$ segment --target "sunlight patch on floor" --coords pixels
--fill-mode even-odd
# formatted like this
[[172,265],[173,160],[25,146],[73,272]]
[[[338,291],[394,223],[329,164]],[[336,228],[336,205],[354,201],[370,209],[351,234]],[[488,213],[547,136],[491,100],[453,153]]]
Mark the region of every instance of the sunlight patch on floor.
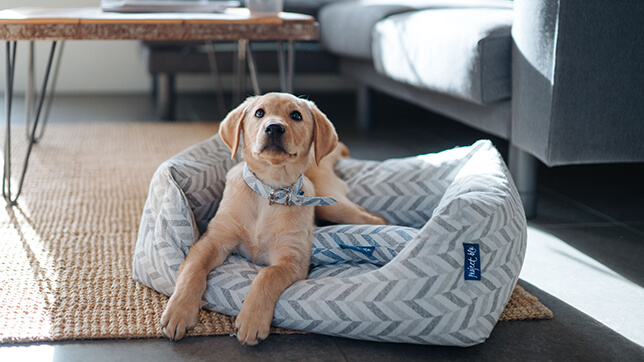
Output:
[[51,333],[51,321],[50,312],[55,300],[50,300],[51,290],[56,288],[56,266],[54,261],[40,237],[31,225],[29,210],[26,199],[22,198],[19,206],[11,208],[3,207],[0,212],[0,306],[0,340],[9,342],[11,337],[18,337],[22,339],[38,339],[47,338]]
[[[634,342],[644,347],[644,306],[644,288],[634,283],[558,238],[529,226],[528,231],[528,245],[526,257],[520,278],[593,318]],[[634,309],[633,305],[642,307]]]
[[55,361],[55,346],[51,345],[37,345],[35,346],[31,345],[29,346],[16,346],[4,347],[0,349],[0,360],[5,361],[35,361],[44,362]]

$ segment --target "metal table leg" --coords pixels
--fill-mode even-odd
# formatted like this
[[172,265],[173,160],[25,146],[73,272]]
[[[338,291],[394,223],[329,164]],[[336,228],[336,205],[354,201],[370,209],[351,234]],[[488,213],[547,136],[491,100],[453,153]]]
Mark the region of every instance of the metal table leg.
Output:
[[219,115],[223,118],[227,111],[225,103],[223,88],[220,74],[217,63],[215,52],[215,44],[211,41],[206,41],[206,46],[210,71],[216,90],[217,95],[217,101],[218,111]]
[[36,133],[41,112],[47,92],[47,86],[55,54],[57,42],[52,42],[50,53],[42,85],[42,89],[39,95],[33,118],[33,125],[29,128],[28,139],[28,146],[21,175],[19,181],[17,191],[12,190],[11,179],[11,110],[13,98],[15,68],[16,62],[17,42],[6,41],[6,69],[5,108],[5,121],[6,125],[4,155],[4,166],[2,192],[5,200],[8,206],[12,206],[16,205],[22,190],[27,169],[33,145],[37,142]]
[[284,46],[283,42],[277,42],[277,48],[278,64],[279,72],[280,88],[282,92],[287,92],[287,87],[286,66]]
[[234,104],[239,104],[245,97],[245,89],[246,81],[245,76],[246,72],[245,68],[246,60],[246,48],[247,40],[238,40],[237,55],[237,60],[235,68],[236,75],[236,79],[237,83],[234,92],[234,99],[233,97]]
[[293,93],[294,64],[295,54],[293,41],[287,41],[286,51],[283,42],[278,42],[277,47],[280,82],[281,91],[287,93]]
[[[258,75],[257,68],[253,53],[250,44],[247,40],[239,40],[237,50],[237,60],[235,69],[237,82],[234,95],[234,103],[239,104],[245,95],[246,84],[245,73],[246,61],[248,64],[254,94],[258,95],[262,94],[258,79]],[[294,67],[295,53],[293,40],[286,42],[286,51],[284,48],[284,42],[277,42],[277,50],[280,80],[280,87],[282,92],[291,93],[293,92]]]
[[3,196],[8,205],[12,205],[11,196],[11,185],[10,181],[11,175],[11,149],[10,145],[11,139],[10,119],[13,94],[13,83],[15,71],[15,58],[17,42],[13,42],[13,49],[10,41],[6,41],[6,70],[5,103],[5,117],[6,127],[5,136],[4,159],[3,184],[2,186]]
[[286,82],[287,87],[285,91],[288,93],[293,93],[293,82],[294,76],[295,58],[295,54],[294,45],[293,41],[287,41],[288,55],[288,68]]
[[[30,42],[28,77],[25,101],[26,115],[25,121],[26,125],[25,130],[27,139],[30,139],[31,122],[35,119],[34,117],[36,108],[34,102],[37,97],[36,89],[34,59],[35,61],[35,42]],[[40,128],[34,140],[35,143],[39,143],[44,134],[55,96],[56,85],[60,68],[64,45],[65,43],[61,41],[57,47],[57,54],[51,80],[50,91],[46,98],[46,104],[44,107],[44,112]]]
[[246,63],[248,63],[249,72],[251,77],[251,81],[253,88],[254,95],[261,95],[261,90],[259,85],[257,68],[249,41],[243,39],[238,41],[237,57],[237,61],[235,70],[236,74],[237,84],[234,95],[234,103],[238,104],[242,102],[246,95]]
[[255,96],[256,95],[261,95],[261,92],[258,79],[258,74],[254,57],[249,43],[247,43],[247,54],[249,70],[251,76],[251,80]]
[[33,117],[33,113],[35,109],[35,103],[34,99],[36,96],[35,67],[35,42],[29,42],[29,50],[28,65],[27,80],[25,92],[25,133],[28,140],[29,138],[29,125]]

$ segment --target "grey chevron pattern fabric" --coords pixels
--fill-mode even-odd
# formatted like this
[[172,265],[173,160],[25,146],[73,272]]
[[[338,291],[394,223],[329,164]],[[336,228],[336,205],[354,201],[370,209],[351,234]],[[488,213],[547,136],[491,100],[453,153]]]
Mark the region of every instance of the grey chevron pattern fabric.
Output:
[[[469,346],[483,342],[490,334],[507,302],[518,278],[526,248],[526,222],[519,196],[500,155],[489,141],[479,141],[473,145],[422,156],[378,162],[347,159],[337,162],[336,171],[350,186],[350,198],[368,210],[383,215],[393,226],[357,225],[335,225],[315,228],[310,278],[295,283],[282,294],[275,308],[274,325],[324,334],[367,340],[459,346]],[[230,160],[230,153],[216,136],[187,150],[161,165],[153,178],[142,218],[133,265],[133,277],[141,283],[167,295],[172,293],[179,266],[216,211],[222,193],[225,173],[240,159]],[[231,315],[237,314],[255,276],[261,267],[232,254],[223,265],[210,273],[204,299],[205,308]]]
[[311,266],[317,266],[331,264],[352,262],[359,263],[369,263],[379,266],[384,265],[396,256],[418,233],[418,229],[408,227],[373,225],[336,225],[332,226],[319,227],[314,231],[313,250],[311,260]]

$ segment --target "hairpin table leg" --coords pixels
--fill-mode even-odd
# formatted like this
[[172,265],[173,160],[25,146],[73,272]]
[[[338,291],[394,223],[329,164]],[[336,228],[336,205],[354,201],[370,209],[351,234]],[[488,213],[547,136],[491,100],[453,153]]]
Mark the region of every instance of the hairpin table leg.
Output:
[[215,53],[215,44],[211,41],[206,41],[206,51],[207,53],[210,71],[216,90],[217,103],[218,111],[219,115],[223,118],[227,111],[225,103],[223,88],[221,80],[221,76],[218,68],[217,61]]
[[6,41],[6,77],[5,96],[5,121],[6,125],[4,151],[4,157],[3,184],[2,186],[3,196],[8,205],[12,205],[11,194],[11,132],[10,123],[11,109],[13,97],[13,82],[15,71],[15,57],[17,42]]
[[29,42],[29,56],[27,66],[28,66],[27,79],[25,90],[25,133],[28,140],[29,138],[30,123],[33,118],[33,114],[35,109],[34,103],[35,103],[34,99],[36,96],[35,67],[35,42],[31,41],[33,42]]
[[36,131],[38,126],[38,122],[46,95],[47,85],[52,65],[57,43],[55,40],[52,44],[51,49],[43,81],[42,88],[35,111],[33,126],[29,129],[28,140],[28,146],[17,191],[12,196],[11,177],[11,109],[13,98],[14,75],[15,73],[17,42],[13,41],[13,48],[10,41],[6,42],[6,66],[7,70],[5,94],[5,115],[6,131],[5,136],[4,159],[3,186],[2,186],[3,196],[8,206],[15,206],[22,190],[31,152],[33,145],[37,141],[36,136]]
[[293,93],[294,63],[294,45],[293,41],[284,42],[288,45],[285,51],[283,42],[278,42],[277,47],[278,61],[280,80],[281,91],[287,93]]
[[[65,43],[62,41],[57,46],[58,50],[57,51],[58,53],[55,60],[55,64],[53,69],[53,73],[51,76],[51,80],[50,91],[46,98],[46,104],[44,107],[44,113],[42,116],[41,126],[37,136],[34,138],[34,142],[37,143],[41,140],[44,134],[45,130],[49,117],[55,96],[56,86],[60,69],[61,61],[64,47]],[[30,129],[30,125],[31,121],[35,119],[32,113],[32,117],[27,120],[26,125],[27,123],[26,129],[28,133]],[[30,54],[31,52],[33,56],[33,49],[30,49]],[[42,108],[43,106],[41,103],[40,107]],[[35,78],[32,74],[32,78],[36,79]],[[29,133],[27,136],[29,140]],[[54,51],[52,49],[52,54]],[[45,90],[43,88],[43,93]],[[33,48],[33,41],[32,46]]]
[[245,97],[246,81],[245,74],[246,76],[246,71],[245,67],[246,63],[246,48],[247,40],[242,39],[238,41],[237,52],[237,60],[235,69],[237,85],[236,84],[233,101],[233,104],[238,104],[242,102]]
[[261,95],[261,90],[259,85],[257,68],[250,44],[248,41],[247,46],[247,54],[249,70],[252,84],[255,95]]
[[284,50],[284,46],[283,42],[277,42],[277,50],[278,62],[279,72],[280,88],[282,92],[287,92],[286,65]]
[[290,39],[287,44],[288,46],[288,69],[286,81],[286,87],[287,85],[286,92],[289,93],[293,93],[293,81],[294,77],[295,57],[294,42]]

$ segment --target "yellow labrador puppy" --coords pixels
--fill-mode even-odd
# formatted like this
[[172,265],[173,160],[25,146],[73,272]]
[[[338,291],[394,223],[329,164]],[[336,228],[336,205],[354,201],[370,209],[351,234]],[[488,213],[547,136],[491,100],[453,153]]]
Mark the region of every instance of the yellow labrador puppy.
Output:
[[332,123],[312,102],[282,93],[271,93],[263,96],[251,97],[227,115],[221,124],[219,134],[234,156],[242,143],[244,162],[233,167],[227,174],[225,190],[216,215],[209,224],[207,231],[191,249],[180,269],[175,290],[168,303],[161,319],[164,336],[177,341],[196,325],[208,273],[222,264],[231,252],[237,253],[260,265],[264,265],[254,280],[236,319],[237,338],[243,345],[255,345],[268,336],[276,302],[284,290],[297,281],[307,277],[311,254],[315,212],[322,218],[338,223],[387,224],[382,217],[370,213],[349,201],[347,185],[333,173],[333,165],[339,158],[348,154],[346,147],[340,143]]

